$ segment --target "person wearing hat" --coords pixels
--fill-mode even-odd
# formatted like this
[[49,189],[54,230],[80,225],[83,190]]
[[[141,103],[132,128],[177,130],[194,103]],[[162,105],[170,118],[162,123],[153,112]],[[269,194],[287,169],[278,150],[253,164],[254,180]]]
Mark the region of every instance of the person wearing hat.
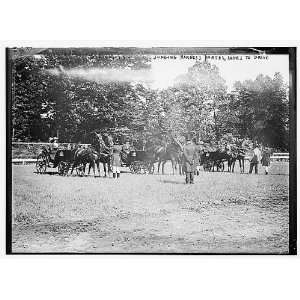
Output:
[[186,144],[183,147],[183,166],[186,176],[186,184],[193,184],[194,182],[194,176],[196,161],[198,156],[197,153],[197,149],[195,145],[192,141],[191,137],[188,133],[186,140]]
[[119,143],[118,139],[115,139],[114,146],[113,144],[112,151],[111,161],[113,176],[113,178],[119,178],[120,176],[121,159],[121,155],[122,147]]
[[269,171],[270,161],[271,151],[267,148],[265,148],[263,152],[261,161],[262,165],[265,169],[265,175],[267,175]]
[[255,174],[258,174],[258,164],[261,160],[261,152],[257,144],[254,144],[253,146],[254,148],[252,154],[252,156],[250,160],[250,165],[249,174],[251,174],[253,170],[253,166],[255,170]]
[[196,172],[195,172],[197,175],[198,177],[200,173],[200,163],[201,155],[203,148],[204,143],[203,143],[200,139],[196,145],[195,143],[196,151],[196,155],[197,153],[196,160]]
[[126,138],[125,143],[122,147],[122,151],[126,153],[128,155],[130,153],[131,147],[130,141],[131,140],[127,139]]
[[55,150],[57,150],[59,146],[58,139],[58,137],[54,137],[53,148]]

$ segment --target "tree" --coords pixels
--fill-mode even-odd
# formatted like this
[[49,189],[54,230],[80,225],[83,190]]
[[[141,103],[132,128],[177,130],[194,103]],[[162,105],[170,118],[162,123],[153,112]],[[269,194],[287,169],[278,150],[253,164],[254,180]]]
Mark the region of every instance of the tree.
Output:
[[198,62],[190,68],[187,73],[179,76],[178,77],[174,86],[165,91],[160,94],[165,107],[165,125],[169,131],[183,135],[189,132],[193,132],[201,139],[206,140],[219,139],[221,134],[220,130],[221,116],[219,113],[219,108],[226,98],[226,90],[225,81],[220,75],[217,67],[207,62]]
[[287,86],[284,84],[282,76],[278,73],[276,73],[273,79],[268,76],[260,75],[254,80],[249,80],[235,83],[235,96],[231,97],[230,105],[234,110],[237,118],[235,120],[235,125],[239,130],[239,135],[245,137],[249,138],[278,149],[288,150],[288,101]]

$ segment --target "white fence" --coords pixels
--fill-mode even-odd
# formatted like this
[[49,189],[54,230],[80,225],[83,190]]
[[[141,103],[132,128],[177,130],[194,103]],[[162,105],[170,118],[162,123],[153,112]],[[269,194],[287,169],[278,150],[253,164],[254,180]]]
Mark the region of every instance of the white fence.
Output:
[[23,165],[32,164],[36,162],[36,159],[18,159],[14,158],[16,159],[12,159],[12,164]]
[[[51,145],[50,143],[42,142],[12,142],[12,164],[19,164],[24,165],[31,164],[36,162],[36,158],[42,146],[47,146]],[[74,143],[59,143],[59,146],[63,148],[67,148],[69,144],[70,145],[78,145]],[[90,146],[90,144],[77,144],[84,147]]]
[[[29,146],[33,145],[31,146],[37,145],[41,145],[39,146],[46,145],[51,145],[51,143],[43,142],[12,142],[12,145],[15,146],[19,146],[23,145],[31,147]],[[59,143],[59,145],[65,146],[72,145],[89,146],[92,144],[84,144],[68,143]]]
[[285,162],[283,161],[288,162],[289,160],[289,153],[272,153],[274,154],[270,157],[271,161],[281,161]]

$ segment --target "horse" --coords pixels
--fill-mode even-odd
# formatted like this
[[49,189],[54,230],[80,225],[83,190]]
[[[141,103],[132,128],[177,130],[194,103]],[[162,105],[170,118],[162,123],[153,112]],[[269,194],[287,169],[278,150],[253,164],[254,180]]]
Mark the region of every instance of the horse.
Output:
[[[167,144],[164,146],[158,147],[154,153],[155,158],[158,162],[158,174],[160,170],[160,166],[162,165],[162,174],[164,174],[164,169],[165,163],[169,160],[171,161],[172,165],[172,171],[173,175],[175,174],[175,170],[177,170],[177,164],[181,165],[182,159],[181,154],[182,156],[182,149],[177,143],[174,142]],[[182,169],[180,166],[180,170]]]
[[206,153],[201,156],[201,160],[203,160],[208,170],[214,172],[216,166],[218,172],[219,171],[224,171],[224,161],[227,161],[228,165],[228,172],[230,172],[233,159],[233,158],[232,154],[225,150],[222,150],[218,149],[218,150]]
[[245,165],[245,152],[242,148],[238,148],[234,151],[235,155],[234,153],[231,166],[231,172],[234,172],[235,163],[238,159],[240,169],[240,173],[244,173]]
[[[111,145],[107,146],[102,137],[100,133],[95,133],[95,137],[92,141],[92,150],[94,158],[94,163],[96,166],[100,177],[100,163],[102,163],[104,172],[104,177],[107,177],[107,173],[111,173]],[[88,175],[90,172],[90,168],[91,170],[92,165],[90,165]]]
[[85,173],[85,168],[88,163],[93,169],[94,177],[95,175],[95,157],[93,151],[89,148],[80,148],[76,150],[74,156],[74,161],[72,165],[71,174],[72,175],[74,168],[79,168],[79,172],[82,177]]

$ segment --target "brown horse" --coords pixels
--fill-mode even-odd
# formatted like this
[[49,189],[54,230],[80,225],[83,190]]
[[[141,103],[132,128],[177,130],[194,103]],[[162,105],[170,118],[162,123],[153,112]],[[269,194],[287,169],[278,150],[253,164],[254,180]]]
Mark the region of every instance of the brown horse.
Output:
[[[101,134],[95,132],[95,135],[93,140],[92,141],[92,150],[94,158],[94,163],[96,166],[100,177],[100,163],[102,163],[104,172],[104,177],[107,177],[107,173],[110,174],[111,170],[111,145],[108,146],[104,141]],[[89,167],[88,175],[90,172],[90,170],[92,166],[91,164]]]
[[74,160],[71,171],[71,176],[75,167],[78,171],[78,172],[82,177],[85,173],[85,168],[88,163],[93,169],[94,177],[95,175],[95,157],[92,150],[89,148],[80,148],[76,150],[74,156]]
[[160,171],[160,167],[162,164],[162,174],[164,174],[164,168],[165,164],[167,161],[171,161],[172,165],[172,171],[173,175],[175,174],[175,170],[177,170],[177,166],[179,163],[179,171],[181,174],[182,170],[181,164],[182,160],[182,147],[177,142],[173,141],[174,142],[169,143],[164,146],[158,147],[155,153],[155,156],[158,162],[158,174]]
[[239,163],[240,173],[244,173],[245,167],[245,150],[241,148],[237,148],[236,150],[235,148],[234,155],[232,157],[231,168],[231,172],[234,172],[235,162],[238,161]]

